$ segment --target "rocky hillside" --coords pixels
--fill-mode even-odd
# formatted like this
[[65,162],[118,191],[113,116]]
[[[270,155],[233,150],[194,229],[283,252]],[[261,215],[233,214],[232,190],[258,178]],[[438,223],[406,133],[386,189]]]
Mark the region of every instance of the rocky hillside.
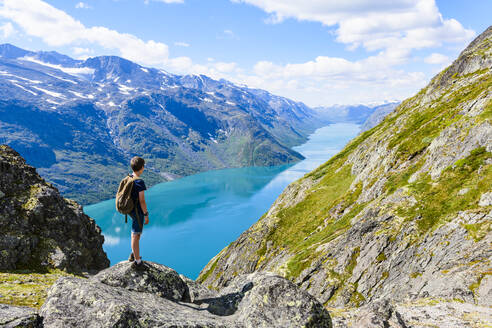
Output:
[[273,95],[265,91],[239,86],[225,80],[218,81],[203,75],[175,75],[158,69],[145,67],[116,56],[105,56],[76,60],[55,52],[29,51],[8,44],[0,45],[0,143],[8,144],[25,157],[28,163],[38,168],[40,174],[59,188],[62,194],[85,204],[113,197],[119,181],[128,170],[129,159],[136,154],[147,160],[146,181],[148,185],[201,171],[230,167],[277,165],[300,160],[303,156],[289,148],[304,142],[309,134],[323,124],[315,112],[302,103]]
[[40,177],[34,168],[26,164],[25,160],[15,151],[6,145],[0,145],[0,223],[2,230],[0,237],[0,270],[28,269],[36,270],[59,269],[70,272],[79,273],[97,271],[109,267],[109,261],[102,247],[104,240],[100,228],[96,225],[95,221],[84,214],[81,206],[74,202],[61,197],[57,189]]
[[[209,262],[198,278],[204,285],[220,289],[227,285],[238,274],[262,271],[272,271],[288,278],[328,307],[339,308],[370,306],[382,301],[390,302],[379,318],[388,318],[396,311],[402,319],[404,302],[422,302],[407,312],[407,327],[418,318],[423,318],[419,325],[436,325],[435,318],[445,320],[437,325],[441,327],[472,326],[490,324],[492,319],[489,307],[492,303],[491,250],[492,191],[492,26],[469,45],[449,67],[433,78],[427,87],[400,105],[378,125],[355,138],[338,154],[315,170],[288,186],[264,216]],[[445,308],[468,309],[447,314]],[[422,305],[432,305],[434,310],[422,309]],[[379,313],[377,306],[371,313]]]
[[70,277],[60,278],[52,287],[45,302],[39,312],[23,307],[0,305],[0,325],[10,327],[127,327],[240,328],[266,327],[273,328],[299,327],[314,328],[332,328],[332,323],[328,311],[312,296],[284,278],[269,273],[257,273],[237,277],[228,288],[219,293],[214,292],[162,265],[147,261],[141,269],[134,268],[131,263],[124,261],[98,273],[89,279]]

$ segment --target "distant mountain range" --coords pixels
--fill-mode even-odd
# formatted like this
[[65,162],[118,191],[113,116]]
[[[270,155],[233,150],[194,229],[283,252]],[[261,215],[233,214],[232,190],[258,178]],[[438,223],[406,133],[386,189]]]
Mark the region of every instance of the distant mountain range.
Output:
[[375,126],[388,114],[394,110],[400,102],[396,101],[392,101],[379,104],[367,105],[363,104],[349,105],[344,105],[322,106],[313,108],[314,111],[317,112],[318,116],[324,120],[331,123],[344,122],[352,122],[364,125],[361,128],[363,131]]
[[302,160],[303,156],[290,148],[306,141],[309,134],[319,127],[337,121],[334,117],[361,123],[374,112],[375,108],[361,105],[329,108],[325,111],[312,109],[304,104],[260,90],[236,85],[224,79],[215,80],[203,75],[175,75],[159,69],[145,67],[117,56],[103,56],[78,60],[56,52],[29,51],[4,43],[0,48],[0,142],[13,147],[32,165],[37,167],[40,174],[59,188],[63,195],[86,204],[112,197],[118,181],[128,170],[129,159],[136,154],[147,159],[145,178],[149,185],[186,175],[208,170],[232,167],[276,165]]
[[217,81],[203,75],[174,75],[162,70],[144,67],[119,57],[107,56],[76,60],[56,52],[35,52],[24,50],[9,44],[2,44],[0,48],[0,142],[12,146],[31,164],[39,168],[40,174],[58,187],[63,194],[85,204],[111,197],[118,181],[128,170],[129,159],[137,154],[147,159],[146,181],[150,184],[207,170],[231,167],[284,164],[302,159],[302,155],[289,148],[302,143],[314,129],[325,124],[312,109],[302,103],[273,95],[265,91],[241,87],[224,80]]

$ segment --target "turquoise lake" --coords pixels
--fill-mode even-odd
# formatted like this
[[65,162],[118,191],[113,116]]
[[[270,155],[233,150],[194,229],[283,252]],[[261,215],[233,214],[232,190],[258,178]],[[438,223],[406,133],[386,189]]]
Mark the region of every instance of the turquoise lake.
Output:
[[[145,194],[150,216],[150,223],[144,227],[140,243],[141,259],[161,263],[195,280],[200,271],[210,259],[252,225],[265,213],[287,185],[322,164],[343,148],[345,144],[359,133],[359,125],[350,123],[337,123],[316,130],[305,144],[293,148],[307,158],[295,164],[270,167],[251,167],[210,171],[159,184],[148,189]],[[114,199],[83,207],[84,212],[96,220],[105,237],[104,248],[112,265],[127,258],[131,252],[130,239],[131,217],[126,225],[123,216],[115,211]]]

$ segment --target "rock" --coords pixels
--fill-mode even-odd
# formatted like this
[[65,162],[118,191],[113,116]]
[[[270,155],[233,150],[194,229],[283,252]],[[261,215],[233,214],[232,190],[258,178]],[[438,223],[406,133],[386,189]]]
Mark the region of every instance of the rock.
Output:
[[100,272],[91,279],[114,287],[121,287],[133,291],[151,293],[175,301],[181,301],[187,290],[187,286],[180,277],[177,272],[172,269],[157,263],[146,261],[144,263],[145,268],[136,271],[132,263],[133,262],[123,261]]
[[245,323],[245,327],[287,327],[328,328],[332,327],[330,315],[317,300],[306,292],[302,292],[295,284],[277,275],[265,272],[239,276],[227,287],[221,291],[221,295],[230,295],[238,291],[244,296],[238,304],[237,316],[239,320]]
[[492,204],[492,190],[491,192],[487,192],[483,194],[482,195],[479,202],[479,206],[491,206]]
[[403,304],[395,306],[395,310],[398,314],[401,321],[405,323],[405,327],[425,328],[426,327],[453,328],[460,327],[487,327],[492,321],[492,311],[490,307],[482,307],[467,303],[434,301],[430,300],[427,304]]
[[385,300],[379,301],[373,303],[360,308],[357,314],[353,320],[353,327],[376,328],[384,328],[391,327],[406,328],[406,325],[400,320],[398,320],[399,314],[395,312],[394,308],[386,298]]
[[121,262],[88,279],[69,277],[60,278],[51,288],[47,298],[40,311],[45,327],[79,327],[83,326],[114,327],[216,327],[233,328],[282,327],[331,328],[331,319],[328,313],[316,299],[286,279],[269,273],[259,273],[239,276],[219,294],[205,289],[186,277],[181,278],[175,271],[157,263],[147,262],[144,268],[136,269],[129,263]]
[[43,327],[42,323],[42,319],[34,309],[27,307],[21,307],[8,305],[4,304],[0,304],[0,326],[6,328],[12,328],[16,327],[21,328],[39,328]]
[[476,301],[477,304],[483,306],[491,306],[492,292],[492,277],[490,274],[483,276],[476,291],[475,295]]
[[33,167],[29,166],[21,156],[8,146],[0,145],[0,189],[6,192],[8,196],[0,197],[0,223],[2,230],[0,237],[0,269],[7,270],[27,268],[36,269],[56,268],[77,273],[98,271],[109,266],[109,261],[102,247],[104,240],[100,229],[93,220],[83,213],[82,207],[73,201],[61,197],[58,190],[41,178]]
[[151,293],[131,291],[121,287],[114,287],[95,281],[76,278],[60,278],[51,288],[47,298],[41,309],[40,313],[43,317],[44,327],[57,327],[155,327],[235,327],[233,323],[226,318],[216,316],[191,303],[183,303],[175,302]]
[[411,302],[393,304],[387,300],[383,300],[358,308],[345,309],[337,314],[334,318],[334,326],[338,328],[358,327],[365,328],[417,328],[438,327],[443,328],[466,327],[487,327],[492,318],[492,310],[488,307],[477,306],[473,304],[449,301],[445,301],[432,299],[421,299]]
[[218,293],[207,288],[201,284],[181,274],[180,277],[188,287],[183,296],[183,301],[188,302],[200,304],[206,299],[216,298],[218,295]]

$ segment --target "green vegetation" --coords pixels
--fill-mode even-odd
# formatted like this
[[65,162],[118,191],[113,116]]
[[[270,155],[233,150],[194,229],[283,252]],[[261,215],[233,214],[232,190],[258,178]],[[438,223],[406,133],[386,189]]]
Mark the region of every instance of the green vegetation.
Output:
[[478,278],[477,281],[469,285],[469,288],[471,292],[475,295],[476,291],[480,286],[481,282],[485,276],[487,274],[491,274],[492,273],[488,272],[485,274],[481,274]]
[[[431,229],[450,215],[468,209],[476,208],[479,200],[482,193],[490,190],[490,181],[492,181],[492,165],[483,165],[487,159],[492,158],[492,154],[486,151],[483,146],[472,151],[470,155],[444,170],[436,181],[432,181],[429,174],[413,183],[408,185],[410,192],[414,195],[417,200],[416,204],[410,207],[399,207],[398,214],[410,220],[418,218],[417,224],[422,233]],[[458,191],[465,187],[469,187],[470,191],[463,195],[459,195]],[[481,167],[480,173],[477,171]]]
[[472,238],[477,242],[484,238],[491,230],[491,222],[489,221],[484,221],[484,222],[472,224],[465,224],[464,227]]
[[46,273],[37,272],[28,270],[14,270],[16,271],[0,272],[0,303],[21,306],[27,306],[39,309],[45,301],[49,288],[53,285],[58,278],[65,276],[74,276],[63,271],[57,270],[52,270]]
[[411,107],[406,109],[407,115],[405,124],[403,129],[393,137],[389,144],[390,148],[397,147],[399,156],[402,159],[412,158],[427,148],[435,137],[445,128],[463,118],[459,113],[461,109],[459,104],[475,99],[489,88],[492,83],[492,74],[479,79],[474,83],[462,88],[451,94],[446,94],[438,99],[431,105],[425,107],[421,111]]
[[197,280],[197,282],[201,283],[206,280],[211,273],[214,272],[215,268],[216,268],[219,258],[218,256],[212,265],[207,272],[200,276]]
[[385,254],[383,253],[385,252],[383,252],[379,254],[376,259],[378,262],[382,262],[386,260],[387,258]]

